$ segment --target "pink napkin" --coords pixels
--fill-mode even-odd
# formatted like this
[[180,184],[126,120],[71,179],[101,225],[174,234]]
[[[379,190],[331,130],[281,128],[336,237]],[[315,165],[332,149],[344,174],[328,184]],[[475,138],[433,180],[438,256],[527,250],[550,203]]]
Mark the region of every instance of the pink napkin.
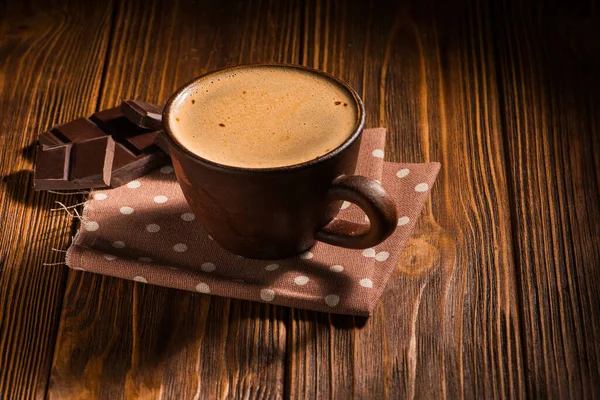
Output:
[[[167,166],[118,188],[93,191],[85,205],[80,229],[67,253],[66,262],[71,268],[158,285],[209,294],[342,314],[368,315],[375,306],[396,265],[435,180],[440,167],[440,163],[404,164],[384,162],[385,129],[377,128],[364,131],[356,174],[379,180],[396,201],[399,217],[397,229],[387,240],[373,248],[362,250],[345,249],[318,242],[313,248],[295,257],[279,260],[257,260],[241,258],[223,249],[212,239],[195,219],[181,192],[171,166]],[[344,202],[339,217],[358,222],[365,222],[366,216],[357,206]]]

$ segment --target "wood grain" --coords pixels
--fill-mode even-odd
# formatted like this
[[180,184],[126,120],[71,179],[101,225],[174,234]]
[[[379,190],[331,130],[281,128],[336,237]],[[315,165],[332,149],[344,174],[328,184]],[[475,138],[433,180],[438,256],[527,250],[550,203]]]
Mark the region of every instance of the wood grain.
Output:
[[[81,398],[174,398],[282,398],[284,387],[284,362],[286,355],[286,331],[287,309],[196,294],[83,273],[73,275],[68,281],[53,367],[49,397],[58,399]],[[276,61],[298,62],[301,9],[296,2],[261,1],[257,2],[229,1],[220,3],[183,1],[149,3],[138,1],[119,3],[99,108],[109,108],[125,98],[134,98],[161,103],[178,87],[192,78],[210,70],[245,62]]]
[[60,201],[68,205],[75,203],[81,198],[32,192],[32,168],[37,134],[51,125],[94,112],[107,47],[112,3],[108,2],[94,6],[68,1],[34,1],[26,3],[14,2],[0,3],[0,281],[0,399],[10,399],[43,397],[46,391],[67,274],[65,266],[46,266],[42,264],[62,262],[63,254],[51,250],[66,248],[70,234],[71,221],[65,213],[49,211]]
[[[183,398],[600,398],[600,238],[597,228],[600,224],[600,22],[595,1],[545,2],[450,0],[349,2],[329,0],[142,1],[110,2],[91,6],[65,0],[0,5],[0,399],[51,397],[56,399]],[[68,246],[72,220],[62,212],[50,212],[57,200],[71,206],[82,199],[31,191],[35,135],[53,124],[113,106],[128,97],[163,103],[174,89],[196,75],[224,66],[261,61],[294,62],[321,68],[349,82],[361,94],[367,109],[367,125],[389,128],[386,160],[407,162],[440,161],[443,166],[431,198],[372,318],[353,318],[200,295],[42,265],[63,262],[62,254],[51,250]]]
[[389,132],[386,159],[394,161],[417,162],[433,160],[442,162],[442,170],[431,199],[373,316],[367,321],[345,317],[329,317],[306,311],[294,311],[290,323],[288,388],[292,398],[460,398],[521,397],[525,395],[523,360],[520,342],[517,293],[511,241],[510,214],[504,161],[503,130],[499,115],[497,80],[490,28],[490,11],[475,2],[374,2],[361,4],[329,1],[315,1],[306,4],[303,62],[332,72],[346,80],[361,93],[366,105],[368,126],[386,126]]
[[512,178],[510,183],[515,250],[520,267],[524,350],[527,361],[527,390],[531,398],[600,398],[600,291],[600,237],[597,230],[600,225],[600,183],[599,179],[600,143],[600,15],[592,2],[547,2],[534,7],[529,3],[498,2],[495,22],[499,63],[501,71],[502,105],[508,165]]

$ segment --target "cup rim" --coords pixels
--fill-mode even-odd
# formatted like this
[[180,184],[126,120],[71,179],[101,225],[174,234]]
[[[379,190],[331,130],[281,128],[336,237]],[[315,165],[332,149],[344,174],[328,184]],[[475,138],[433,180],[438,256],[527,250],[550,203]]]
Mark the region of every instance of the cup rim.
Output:
[[[324,71],[306,66],[286,63],[250,63],[217,69],[201,75],[189,81],[174,92],[167,101],[162,114],[163,128],[170,142],[186,155],[197,161],[208,165],[214,167],[232,171],[247,172],[277,172],[303,169],[315,165],[333,158],[351,146],[357,138],[359,138],[364,128],[365,120],[365,110],[363,102],[356,91],[345,82],[338,78]],[[200,156],[192,152],[180,143],[172,132],[169,125],[171,108],[175,100],[192,85],[199,80],[214,74],[247,67],[284,67],[310,71],[326,77],[336,82],[346,89],[353,97],[356,103],[359,113],[356,124],[352,132],[340,145],[329,152],[313,159],[300,163],[275,167],[257,168],[252,168],[229,165],[216,162]]]

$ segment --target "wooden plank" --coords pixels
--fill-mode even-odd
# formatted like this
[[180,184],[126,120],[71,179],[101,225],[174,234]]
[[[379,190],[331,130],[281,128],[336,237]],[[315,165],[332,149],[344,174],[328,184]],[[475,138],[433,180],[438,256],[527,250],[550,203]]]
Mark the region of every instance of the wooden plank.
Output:
[[503,121],[506,132],[506,146],[512,179],[509,188],[513,192],[514,212],[513,216],[515,252],[521,267],[519,271],[523,309],[524,348],[527,359],[527,388],[531,398],[600,398],[600,293],[600,238],[598,234],[600,223],[600,89],[600,17],[592,2],[546,2],[534,5],[524,2],[498,2],[494,14],[501,76]]
[[65,248],[69,240],[71,221],[65,213],[50,211],[58,200],[68,205],[77,202],[80,198],[32,192],[32,174],[36,135],[54,124],[92,113],[96,105],[109,34],[112,2],[92,6],[70,1],[34,2],[0,2],[0,177],[0,326],[0,399],[43,397],[46,390],[66,280],[68,272],[64,266],[44,266],[43,263],[57,263],[63,259],[63,254],[51,250]]
[[367,109],[367,126],[386,126],[390,132],[386,158],[393,161],[418,162],[433,160],[442,162],[442,170],[427,206],[374,315],[367,320],[301,311],[292,312],[288,344],[289,361],[287,387],[292,398],[486,398],[521,397],[525,395],[524,373],[519,330],[517,291],[512,249],[506,173],[504,167],[503,130],[499,114],[497,79],[490,26],[490,11],[482,2],[374,2],[312,1],[306,4],[303,43],[304,63],[325,69],[345,79],[361,93]]
[[[59,399],[78,398],[177,398],[283,398],[287,309],[190,293],[82,273],[69,278],[51,378],[50,397]],[[296,2],[272,1],[251,2],[238,1],[204,2],[142,2],[120,3],[100,107],[111,107],[125,97],[163,103],[176,88],[201,73],[229,65],[247,62],[270,61],[297,62],[299,56],[300,8]]]

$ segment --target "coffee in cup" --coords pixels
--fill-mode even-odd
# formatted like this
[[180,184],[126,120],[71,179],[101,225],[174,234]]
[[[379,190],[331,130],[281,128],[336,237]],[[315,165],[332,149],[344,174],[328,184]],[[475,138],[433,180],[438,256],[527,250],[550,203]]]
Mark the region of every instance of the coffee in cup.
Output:
[[172,134],[180,144],[195,155],[220,164],[245,168],[272,168],[300,164],[320,157],[339,147],[355,131],[359,121],[359,111],[354,97],[347,87],[312,70],[281,66],[258,65],[217,72],[196,80],[171,104],[169,119]]

